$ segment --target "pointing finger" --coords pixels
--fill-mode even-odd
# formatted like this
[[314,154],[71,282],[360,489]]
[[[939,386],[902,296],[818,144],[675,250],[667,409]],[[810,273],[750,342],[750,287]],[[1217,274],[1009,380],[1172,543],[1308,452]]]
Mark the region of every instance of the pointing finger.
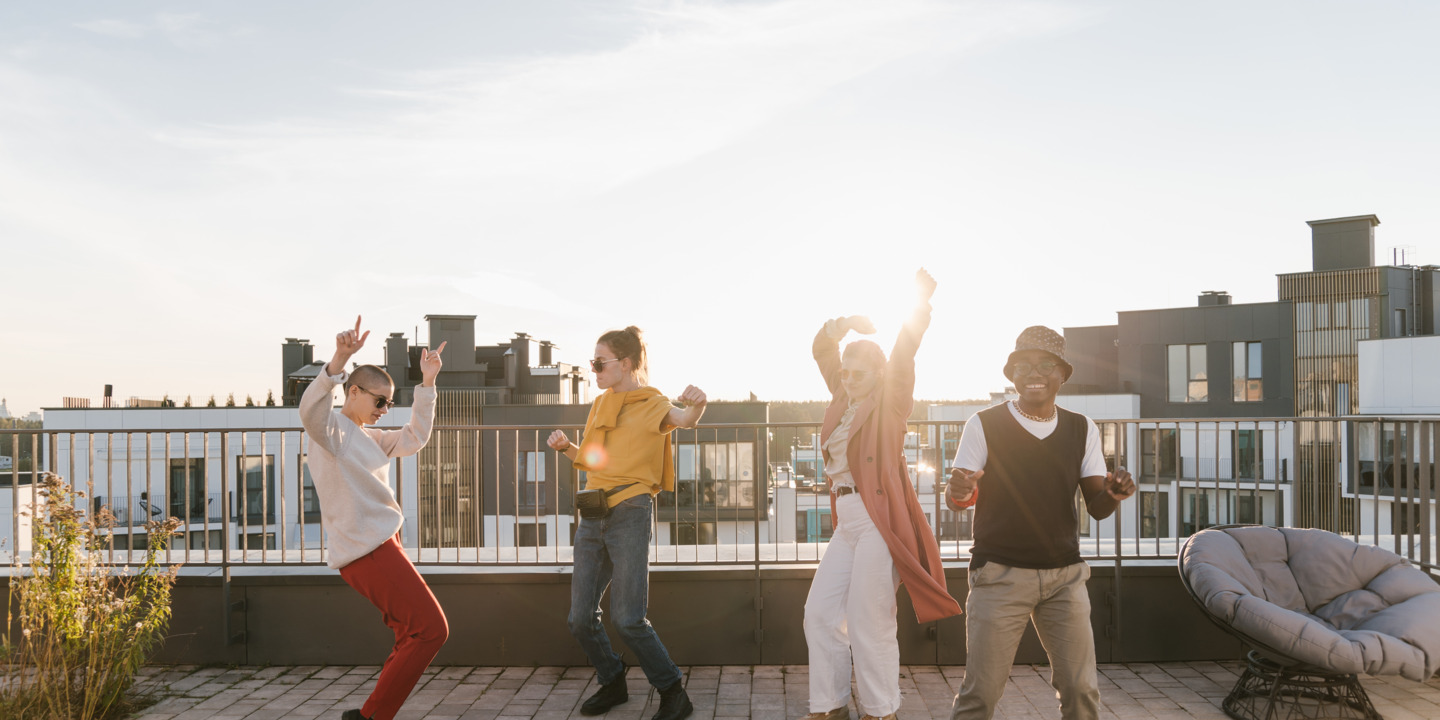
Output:
[[448,341],[442,341],[441,345],[431,353],[434,356],[438,356],[444,349]]
[[357,318],[355,327],[355,331],[358,336],[361,326],[361,316],[357,314]]

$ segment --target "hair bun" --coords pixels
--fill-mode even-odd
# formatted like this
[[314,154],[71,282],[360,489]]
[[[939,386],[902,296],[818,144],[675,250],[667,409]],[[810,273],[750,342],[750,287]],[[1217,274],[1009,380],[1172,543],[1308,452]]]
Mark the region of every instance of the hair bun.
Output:
[[634,335],[638,339],[643,337],[643,331],[636,326],[632,325],[626,327],[624,331]]

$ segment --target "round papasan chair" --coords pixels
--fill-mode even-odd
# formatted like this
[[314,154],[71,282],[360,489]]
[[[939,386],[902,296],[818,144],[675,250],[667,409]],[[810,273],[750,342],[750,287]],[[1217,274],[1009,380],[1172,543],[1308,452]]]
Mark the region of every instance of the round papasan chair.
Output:
[[1440,670],[1440,585],[1428,574],[1410,565],[1406,559],[1384,549],[1359,544],[1327,531],[1249,525],[1213,527],[1189,537],[1178,556],[1179,576],[1192,597],[1213,621],[1251,647],[1244,673],[1222,705],[1228,716],[1242,720],[1268,720],[1272,718],[1380,718],[1358,680],[1358,674],[1399,675],[1422,683]]

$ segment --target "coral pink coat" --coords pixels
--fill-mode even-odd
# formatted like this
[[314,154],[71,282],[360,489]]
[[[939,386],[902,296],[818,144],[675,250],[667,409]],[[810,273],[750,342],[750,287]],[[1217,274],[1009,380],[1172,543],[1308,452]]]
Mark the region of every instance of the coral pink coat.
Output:
[[[915,355],[931,317],[928,303],[919,308],[903,328],[890,355],[882,384],[855,410],[847,453],[850,471],[866,509],[886,543],[902,582],[908,589],[920,624],[961,614],[961,607],[948,592],[935,535],[923,512],[909,476],[904,447],[908,419],[914,405]],[[822,448],[851,402],[839,378],[841,362],[838,344],[823,328],[812,343],[814,357],[833,397],[826,411],[821,433]],[[831,495],[832,517],[837,517]]]

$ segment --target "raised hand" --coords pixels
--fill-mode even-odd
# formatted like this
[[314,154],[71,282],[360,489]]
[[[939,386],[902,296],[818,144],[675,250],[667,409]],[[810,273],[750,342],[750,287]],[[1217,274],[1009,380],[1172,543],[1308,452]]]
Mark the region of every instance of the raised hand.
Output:
[[357,315],[356,323],[353,330],[346,330],[336,335],[336,350],[326,369],[328,375],[339,375],[345,372],[345,367],[350,358],[362,348],[369,334],[369,330],[361,334],[361,317]]
[[933,295],[937,285],[936,281],[924,268],[920,268],[917,272],[915,278],[917,289],[918,297],[921,302],[928,302]]
[[557,429],[547,438],[547,445],[554,450],[560,452],[564,452],[570,448],[572,444],[565,432]]
[[685,389],[676,399],[685,407],[699,406],[704,407],[708,402],[706,394],[698,388],[692,385],[688,385]]
[[877,331],[873,323],[867,316],[861,315],[856,315],[843,318],[843,327],[848,330],[863,334],[872,334]]
[[949,486],[947,492],[951,499],[958,502],[962,502],[968,500],[978,486],[978,481],[984,474],[984,470],[970,471],[954,466],[951,470]]
[[1136,486],[1130,473],[1123,467],[1117,467],[1115,472],[1106,474],[1104,486],[1105,492],[1117,501],[1125,500],[1136,492]]
[[446,341],[442,341],[441,345],[432,352],[422,347],[420,362],[422,373],[422,385],[428,387],[433,386],[436,378],[443,365],[441,354],[446,345]]
[[356,324],[354,329],[341,332],[336,337],[336,356],[342,356],[346,360],[362,349],[369,334],[369,330],[361,334],[361,316],[357,316]]

